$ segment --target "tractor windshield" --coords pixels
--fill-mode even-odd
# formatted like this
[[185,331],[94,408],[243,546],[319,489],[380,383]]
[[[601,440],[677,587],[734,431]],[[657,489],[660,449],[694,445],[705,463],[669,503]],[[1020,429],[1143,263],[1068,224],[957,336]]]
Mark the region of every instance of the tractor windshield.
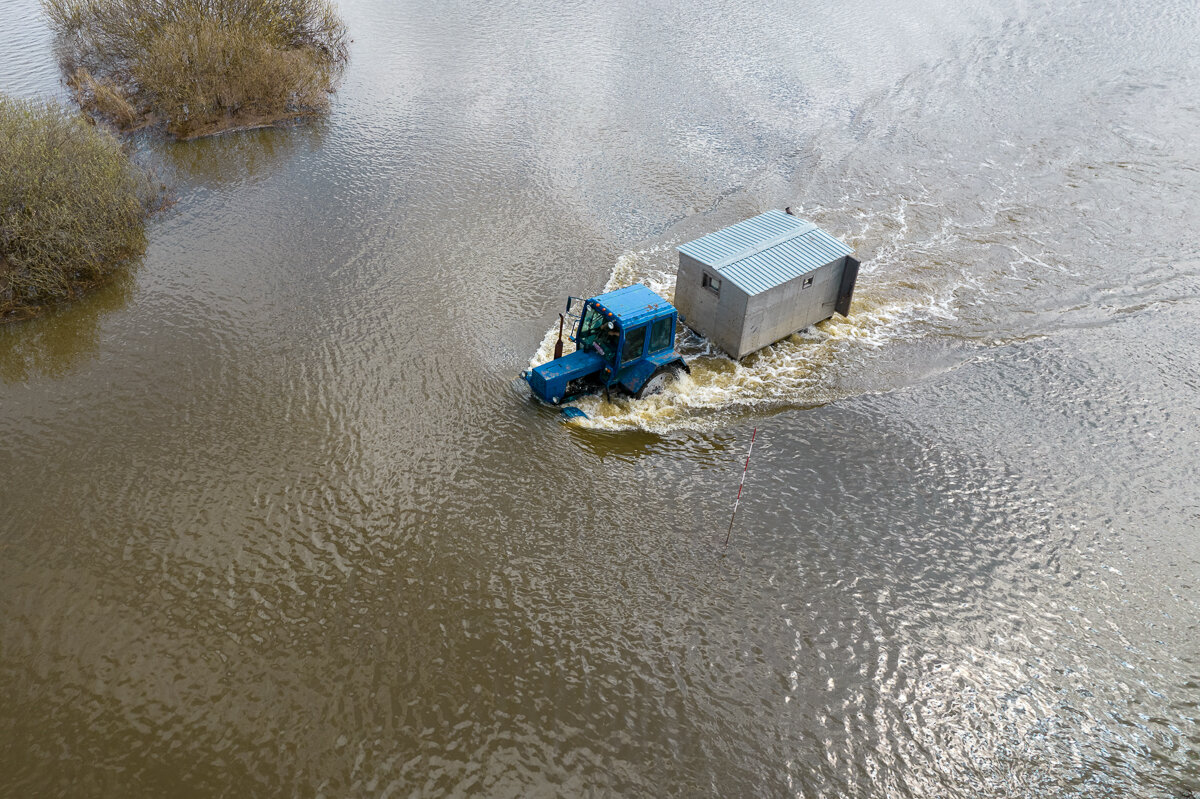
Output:
[[577,337],[577,350],[597,353],[606,360],[612,361],[616,352],[619,333],[615,328],[605,328],[605,317],[592,305],[588,305],[580,324],[579,333]]

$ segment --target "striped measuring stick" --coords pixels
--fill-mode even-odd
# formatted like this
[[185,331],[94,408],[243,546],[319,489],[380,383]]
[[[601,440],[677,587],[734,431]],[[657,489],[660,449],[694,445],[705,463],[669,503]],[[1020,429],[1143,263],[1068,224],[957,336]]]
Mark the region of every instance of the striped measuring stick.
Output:
[[752,433],[752,437],[746,459],[733,511],[726,538],[722,547],[727,547],[742,492],[748,467],[756,436],[757,428],[755,427]]

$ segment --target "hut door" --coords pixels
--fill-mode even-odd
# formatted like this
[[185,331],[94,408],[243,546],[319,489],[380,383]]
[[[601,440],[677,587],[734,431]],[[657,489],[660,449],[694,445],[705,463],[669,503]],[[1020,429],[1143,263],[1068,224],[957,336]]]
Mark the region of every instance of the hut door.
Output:
[[844,316],[848,316],[859,268],[861,262],[847,255],[844,266],[835,311]]

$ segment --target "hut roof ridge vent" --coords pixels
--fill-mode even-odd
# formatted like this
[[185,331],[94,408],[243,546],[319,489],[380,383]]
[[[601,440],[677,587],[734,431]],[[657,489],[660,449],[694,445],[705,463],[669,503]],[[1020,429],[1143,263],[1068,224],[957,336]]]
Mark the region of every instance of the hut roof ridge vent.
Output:
[[778,210],[773,209],[698,239],[678,246],[678,250],[719,271],[737,262],[774,247],[793,238],[807,234],[818,229],[815,224]]

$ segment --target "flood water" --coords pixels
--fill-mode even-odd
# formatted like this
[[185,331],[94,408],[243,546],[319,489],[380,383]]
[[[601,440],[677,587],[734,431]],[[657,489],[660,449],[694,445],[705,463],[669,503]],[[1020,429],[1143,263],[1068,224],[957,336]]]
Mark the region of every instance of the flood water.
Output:
[[[150,224],[148,252],[128,278],[44,318],[0,329],[0,788],[2,796],[417,796],[1190,797],[1200,789],[1200,14],[1194,0],[937,2],[425,3],[344,0],[353,56],[328,120],[180,144],[141,139],[141,154],[173,187],[176,204]],[[565,299],[640,280],[671,294],[676,244],[785,204],[847,241],[864,261],[853,311],[735,365],[689,338],[693,377],[645,403],[583,401],[591,421],[566,424],[513,381],[541,349]],[[24,97],[62,95],[47,33],[33,0],[0,0],[0,90]],[[758,437],[728,550],[721,547],[752,430]]]

